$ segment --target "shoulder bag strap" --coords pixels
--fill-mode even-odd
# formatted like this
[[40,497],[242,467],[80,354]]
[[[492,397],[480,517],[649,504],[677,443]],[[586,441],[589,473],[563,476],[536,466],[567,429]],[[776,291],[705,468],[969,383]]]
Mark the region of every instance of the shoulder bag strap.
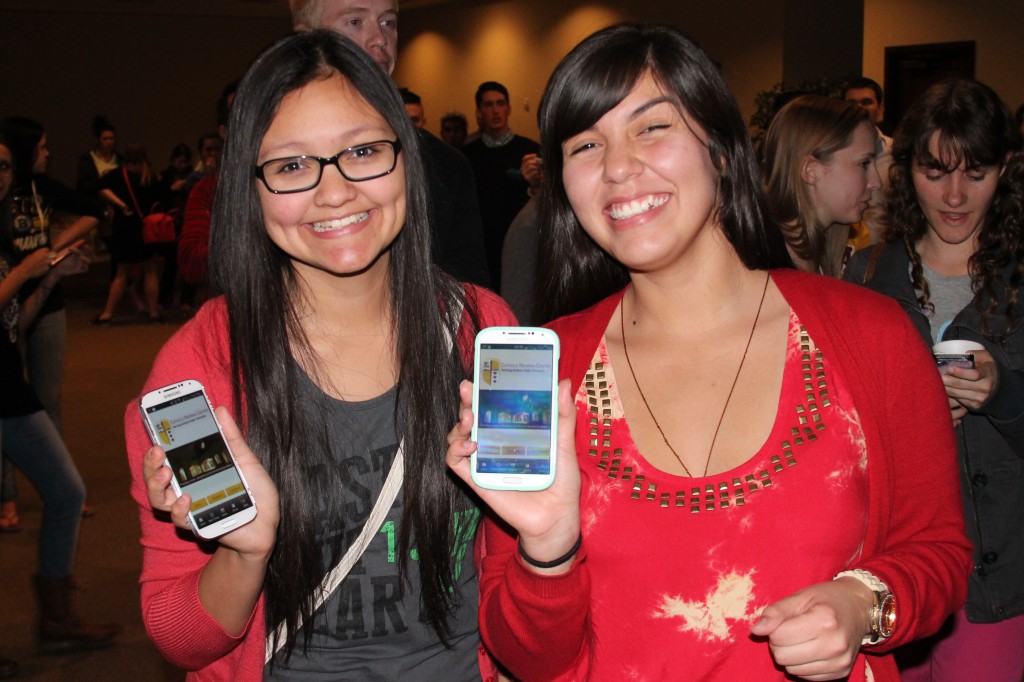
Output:
[[[371,512],[355,542],[350,547],[337,565],[325,576],[317,590],[313,608],[314,613],[327,601],[365,551],[379,528],[382,524],[401,487],[404,474],[404,440],[399,446],[394,462]],[[286,623],[282,621],[275,630],[274,637],[266,637],[265,663],[270,661],[273,656],[282,648],[286,641]],[[303,617],[299,614],[297,627],[301,627]]]
[[[383,522],[397,495],[402,486],[404,475],[404,438],[398,448],[394,461],[380,493],[369,516],[356,540],[346,552],[340,561],[323,579],[316,593],[312,611],[316,611],[326,602],[352,569],[355,563],[360,559]],[[269,662],[274,655],[283,647],[286,641],[286,622],[281,622],[275,629],[273,635],[266,638],[265,663]],[[457,330],[461,320],[462,308],[461,304],[457,304],[453,310]],[[454,336],[446,329],[446,338],[449,351],[453,348]],[[297,627],[301,627],[302,617],[300,612],[298,616]]]
[[140,208],[132,188],[132,184],[128,174],[127,168],[122,168],[123,174],[128,191],[136,210],[136,214],[140,219],[144,216]]
[[47,228],[47,222],[45,217],[41,199],[36,187],[34,178],[30,183],[33,199],[40,225],[41,225],[44,230]]
[[884,243],[880,243],[873,246],[866,268],[863,280],[863,284],[867,284],[873,279],[879,258],[885,245]]

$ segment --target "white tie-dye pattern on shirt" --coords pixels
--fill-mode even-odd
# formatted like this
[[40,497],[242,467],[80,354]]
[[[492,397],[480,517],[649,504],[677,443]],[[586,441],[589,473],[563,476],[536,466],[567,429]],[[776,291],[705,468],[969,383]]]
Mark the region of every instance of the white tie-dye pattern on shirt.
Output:
[[761,609],[751,606],[754,597],[754,571],[743,573],[734,570],[725,574],[720,574],[715,589],[707,594],[704,602],[688,601],[680,597],[663,595],[661,607],[653,614],[655,618],[682,618],[684,622],[680,627],[681,631],[694,633],[701,639],[733,642],[735,638],[730,625],[737,623],[744,623],[744,633]]
[[[750,546],[774,548],[788,512],[803,516],[824,502],[831,520],[834,510],[862,497],[856,488],[866,485],[865,455],[859,420],[840,381],[834,381],[825,357],[829,403],[817,402],[829,428],[813,443],[807,442],[795,450],[801,467],[774,472],[771,485],[747,494],[745,507],[701,509],[698,517],[690,507],[658,506],[656,494],[682,492],[717,481],[698,481],[698,486],[656,470],[642,459],[629,433],[604,339],[591,358],[591,396],[584,381],[577,387],[575,401],[579,410],[577,433],[582,477],[581,526],[587,540],[593,583],[590,608],[595,616],[595,661],[601,660],[601,673],[591,670],[592,679],[651,681],[673,679],[769,679],[780,679],[765,645],[750,638],[749,629],[765,606],[805,585],[831,577],[862,552],[863,531],[853,523],[842,523],[844,541],[836,542],[829,522],[810,523],[809,534],[825,530],[828,547],[822,548],[802,536],[782,553],[789,557],[814,551],[815,567],[793,567],[807,579],[794,582],[790,569],[760,565],[764,552],[751,555]],[[787,366],[780,398],[785,405],[807,405],[800,375],[802,342],[809,341],[813,356],[814,339],[801,337],[799,319],[791,312]],[[757,475],[763,469],[770,469],[771,444],[786,438],[802,412],[780,409],[777,432],[743,469]],[[650,629],[657,644],[635,642],[635,634]],[[813,495],[800,494],[808,489],[805,467],[814,466]],[[647,624],[623,628],[640,613]],[[794,510],[782,502],[795,499],[808,501]],[[686,549],[667,551],[666,542],[680,543]],[[854,511],[852,519],[866,519],[866,514]],[[680,674],[680,661],[686,661],[686,674]],[[645,477],[637,488],[637,474]],[[697,536],[687,536],[692,525]],[[741,552],[722,549],[744,547]],[[824,462],[818,452],[830,455]]]

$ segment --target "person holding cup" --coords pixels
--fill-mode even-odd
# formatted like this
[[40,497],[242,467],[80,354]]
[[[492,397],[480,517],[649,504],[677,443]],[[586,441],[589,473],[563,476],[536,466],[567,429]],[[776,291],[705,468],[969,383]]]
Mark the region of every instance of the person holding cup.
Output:
[[1015,136],[1009,111],[989,86],[965,78],[932,85],[905,115],[894,140],[887,242],[856,254],[844,277],[898,300],[927,344],[936,351],[973,354],[974,367],[948,364],[941,371],[956,431],[967,532],[974,545],[974,568],[969,578],[967,602],[937,638],[927,644],[915,659],[905,658],[904,680],[1022,680],[1024,671],[1024,535],[1024,317],[1019,305],[1024,269],[1024,236],[1022,232],[1024,165],[1015,148]]

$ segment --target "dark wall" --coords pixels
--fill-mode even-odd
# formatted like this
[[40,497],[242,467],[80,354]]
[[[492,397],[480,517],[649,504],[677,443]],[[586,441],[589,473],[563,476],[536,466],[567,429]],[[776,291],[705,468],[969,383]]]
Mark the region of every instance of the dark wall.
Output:
[[73,183],[76,157],[93,145],[90,122],[95,113],[105,113],[117,127],[119,146],[132,141],[145,143],[155,169],[165,168],[170,150],[180,140],[193,147],[200,132],[215,127],[214,101],[225,84],[243,73],[246,66],[262,48],[291,29],[287,18],[268,18],[81,12],[70,9],[64,12],[0,10],[3,53],[0,87],[0,118],[19,113],[38,119],[45,126],[51,151],[50,174],[66,182]]
[[831,0],[825,3],[818,0],[786,0],[785,15],[783,62],[783,81],[792,86],[806,81],[813,82],[824,76],[837,80],[844,80],[849,77],[860,75],[863,61],[864,0]]

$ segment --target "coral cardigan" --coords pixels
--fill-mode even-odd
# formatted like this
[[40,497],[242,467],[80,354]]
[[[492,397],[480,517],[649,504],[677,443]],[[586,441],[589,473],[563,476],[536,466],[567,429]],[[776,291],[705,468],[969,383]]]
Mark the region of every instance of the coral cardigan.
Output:
[[[151,446],[135,400],[126,406],[125,427],[128,461],[132,477],[131,493],[139,507],[144,564],[140,578],[143,621],[148,634],[162,654],[175,665],[190,671],[187,679],[194,681],[219,680],[262,680],[264,668],[265,622],[263,596],[258,602],[243,633],[233,638],[204,609],[198,597],[198,580],[217,543],[199,543],[192,534],[179,530],[151,510],[142,476],[142,456]],[[203,383],[214,406],[225,405],[238,420],[239,411],[233,403],[227,313],[223,297],[209,301],[190,322],[175,334],[160,351],[142,393],[185,379],[195,379]],[[467,307],[475,311],[481,326],[516,325],[514,316],[502,300],[489,291],[466,284]],[[460,328],[459,345],[464,357],[472,358],[473,338],[466,311]],[[489,662],[481,650],[481,669],[489,671]]]

